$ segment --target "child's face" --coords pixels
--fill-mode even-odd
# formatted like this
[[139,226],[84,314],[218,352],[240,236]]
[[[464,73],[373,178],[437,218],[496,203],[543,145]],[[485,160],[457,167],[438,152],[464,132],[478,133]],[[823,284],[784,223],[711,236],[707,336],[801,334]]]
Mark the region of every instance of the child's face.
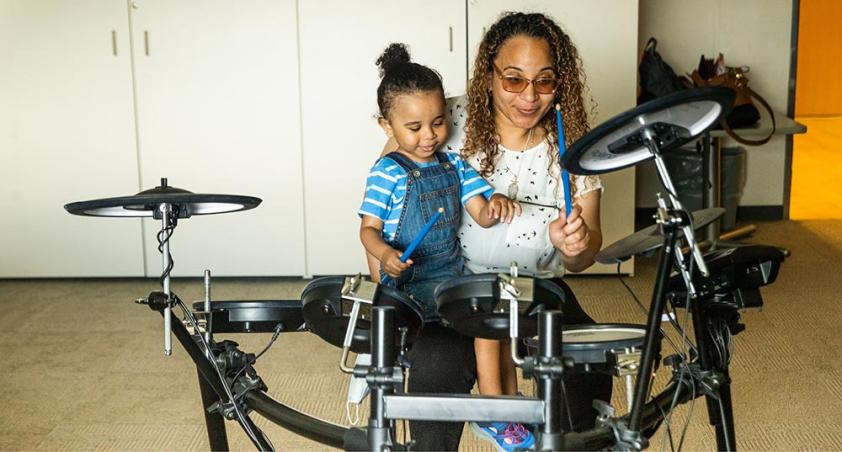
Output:
[[389,137],[394,137],[398,145],[398,150],[415,161],[424,162],[434,161],[434,152],[446,141],[448,131],[444,97],[440,90],[433,91],[419,91],[414,93],[402,94],[396,97],[386,119],[381,118],[380,124]]

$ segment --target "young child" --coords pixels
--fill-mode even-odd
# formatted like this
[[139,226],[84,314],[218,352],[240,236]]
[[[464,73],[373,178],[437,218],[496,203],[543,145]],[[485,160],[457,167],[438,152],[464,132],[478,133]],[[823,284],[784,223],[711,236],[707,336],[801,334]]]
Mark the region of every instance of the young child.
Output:
[[[448,125],[441,77],[430,68],[411,62],[404,44],[391,44],[377,61],[382,79],[376,93],[380,112],[379,124],[397,148],[376,161],[368,176],[364,200],[359,211],[361,218],[360,238],[367,252],[379,262],[379,268],[372,268],[372,278],[376,273],[382,282],[387,275],[392,279],[387,283],[412,296],[425,306],[426,323],[439,320],[433,291],[440,282],[462,275],[463,264],[457,233],[459,227],[462,205],[479,226],[487,229],[501,221],[511,222],[521,211],[519,205],[503,195],[493,193],[492,187],[456,153],[439,152],[439,148],[448,138]],[[475,345],[479,384],[482,393],[492,395],[517,393],[514,365],[498,341],[476,339]],[[530,447],[535,442],[530,432],[518,424],[486,424],[501,431],[496,445],[507,450]],[[406,263],[400,261],[401,253],[419,233],[432,215],[442,207],[443,213]]]

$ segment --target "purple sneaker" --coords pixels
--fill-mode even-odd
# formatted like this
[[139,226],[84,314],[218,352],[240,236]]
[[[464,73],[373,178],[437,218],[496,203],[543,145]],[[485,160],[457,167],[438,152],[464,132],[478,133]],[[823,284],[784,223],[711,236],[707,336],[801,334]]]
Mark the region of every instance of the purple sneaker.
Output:
[[471,429],[481,438],[489,441],[495,445],[496,450],[503,452],[510,452],[523,449],[531,449],[534,445],[534,437],[532,433],[521,424],[502,422],[479,423],[471,422]]

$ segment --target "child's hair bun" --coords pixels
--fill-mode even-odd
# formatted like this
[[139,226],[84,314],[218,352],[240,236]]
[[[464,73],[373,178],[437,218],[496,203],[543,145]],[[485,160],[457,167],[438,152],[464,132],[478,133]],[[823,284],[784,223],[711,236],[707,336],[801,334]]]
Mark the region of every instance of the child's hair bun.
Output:
[[409,63],[410,61],[410,56],[405,44],[399,43],[393,43],[388,46],[377,60],[376,63],[379,68],[380,77],[382,78],[386,73],[390,72],[399,65]]

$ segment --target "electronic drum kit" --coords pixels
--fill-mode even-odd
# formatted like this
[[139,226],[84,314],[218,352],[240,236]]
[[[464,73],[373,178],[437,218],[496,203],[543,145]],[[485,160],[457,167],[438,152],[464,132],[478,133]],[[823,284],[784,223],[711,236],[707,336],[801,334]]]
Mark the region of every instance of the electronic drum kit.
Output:
[[[655,224],[604,248],[595,258],[601,263],[617,263],[637,255],[659,251],[654,288],[646,325],[607,324],[565,325],[560,311],[566,293],[550,281],[519,276],[515,264],[507,274],[475,274],[442,282],[435,294],[442,323],[464,335],[493,339],[510,339],[512,360],[535,385],[535,397],[423,394],[403,393],[405,370],[411,366],[405,355],[424,328],[424,310],[417,301],[398,290],[363,279],[360,275],[319,278],[309,283],[298,300],[211,301],[209,272],[205,271],[205,299],[188,308],[169,287],[172,262],[168,242],[178,221],[199,215],[233,212],[257,207],[262,200],[250,196],[198,194],[169,186],[165,178],[157,188],[129,196],[70,203],[64,209],[77,216],[150,217],[162,221],[158,238],[163,261],[162,288],[137,301],[163,314],[165,353],[171,354],[171,334],[175,335],[197,366],[211,449],[228,449],[224,420],[237,420],[258,449],[271,450],[274,446],[249,418],[251,410],[295,433],[337,448],[377,451],[411,449],[411,445],[398,443],[395,432],[396,420],[461,421],[511,421],[535,426],[536,450],[643,449],[671,408],[704,395],[720,451],[736,449],[727,358],[706,332],[712,324],[736,334],[745,327],[739,323],[739,309],[763,306],[758,287],[774,282],[784,255],[774,247],[754,246],[715,250],[703,256],[693,231],[721,217],[724,209],[710,209],[689,213],[683,209],[661,155],[700,136],[729,111],[734,92],[724,88],[699,88],[661,97],[612,118],[577,141],[561,156],[561,164],[573,174],[603,174],[653,159],[667,196],[658,198]],[[273,333],[273,342],[281,332],[308,330],[341,350],[340,371],[366,380],[371,394],[370,416],[366,428],[348,428],[317,419],[273,400],[253,366],[255,354],[241,352],[233,341],[215,341],[213,333]],[[561,417],[563,400],[561,377],[566,373],[607,373],[626,378],[629,400],[628,413],[618,416],[606,400],[593,402],[600,413],[595,428],[582,432],[565,431]],[[663,391],[651,396],[652,376],[661,359],[662,322],[667,304],[691,313],[697,341],[693,353],[665,358],[673,367],[673,377]],[[370,365],[347,365],[349,352],[372,354]],[[171,321],[172,309],[181,308],[185,321]]]

